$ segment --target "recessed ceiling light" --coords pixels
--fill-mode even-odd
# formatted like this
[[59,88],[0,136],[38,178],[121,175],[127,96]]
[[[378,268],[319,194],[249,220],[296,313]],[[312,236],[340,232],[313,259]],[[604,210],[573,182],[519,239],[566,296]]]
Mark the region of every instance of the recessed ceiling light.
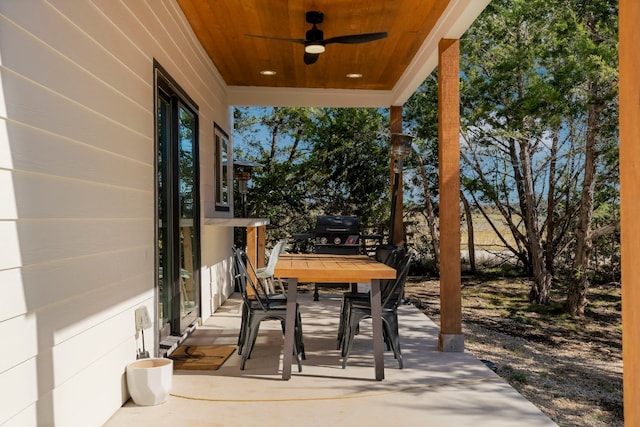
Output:
[[260,73],[261,75],[270,76],[276,75],[276,72],[272,70],[264,70],[260,71]]
[[346,77],[354,79],[363,77],[364,76],[360,73],[349,73],[345,75],[347,76]]

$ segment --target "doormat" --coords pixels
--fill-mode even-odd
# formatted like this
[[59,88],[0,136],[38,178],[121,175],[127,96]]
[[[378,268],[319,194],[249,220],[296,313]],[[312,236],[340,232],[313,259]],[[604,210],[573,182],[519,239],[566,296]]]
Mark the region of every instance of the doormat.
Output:
[[174,361],[174,369],[197,370],[217,370],[229,357],[235,350],[236,346],[213,346],[191,345],[182,345],[168,356]]

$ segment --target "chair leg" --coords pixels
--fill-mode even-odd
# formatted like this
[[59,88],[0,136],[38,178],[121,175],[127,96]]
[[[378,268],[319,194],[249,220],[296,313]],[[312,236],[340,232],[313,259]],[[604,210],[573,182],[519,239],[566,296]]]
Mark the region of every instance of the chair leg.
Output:
[[346,329],[347,305],[346,307],[347,301],[343,296],[341,303],[338,332],[337,337],[336,349],[341,349],[343,345],[345,330]]
[[245,347],[243,351],[242,359],[241,364],[241,370],[244,370],[246,360],[250,358],[257,339],[258,334],[260,325],[262,319],[256,319],[256,316],[251,315],[249,321],[249,325],[245,342]]
[[243,302],[242,307],[241,322],[237,346],[238,344],[238,348],[237,352],[240,356],[242,354],[242,350],[244,346],[244,342],[246,337],[246,329],[248,324],[249,308]]
[[[306,359],[306,356],[304,348],[302,329],[301,317],[299,311],[297,311],[296,316],[296,320],[294,328],[294,345],[293,354],[296,358],[298,366],[298,371],[302,373],[302,360]],[[281,319],[281,323],[283,334],[285,333],[285,319]]]
[[[350,307],[352,300],[349,298],[342,297],[338,333],[337,338],[336,349],[342,349],[344,343],[346,330],[349,324],[349,319]],[[354,334],[359,334],[359,324],[355,330]]]
[[296,336],[298,339],[299,343],[299,349],[303,360],[306,360],[306,356],[303,338],[302,322],[301,315],[299,310],[297,310],[297,314],[296,318],[297,322],[296,328]]
[[343,369],[345,369],[347,365],[347,362],[353,342],[355,333],[361,319],[361,318],[356,315],[353,310],[349,310],[348,318],[348,324],[342,349],[342,355],[343,359],[342,364]]
[[301,324],[296,324],[294,334],[295,334],[294,343],[294,350],[298,367],[298,372],[302,372],[302,361],[305,357],[304,352],[304,345],[302,342],[302,335]]
[[393,312],[383,318],[383,323],[385,332],[387,336],[388,341],[394,354],[394,358],[398,361],[399,369],[403,369],[403,363],[400,344],[399,335],[399,328],[397,316],[397,312]]

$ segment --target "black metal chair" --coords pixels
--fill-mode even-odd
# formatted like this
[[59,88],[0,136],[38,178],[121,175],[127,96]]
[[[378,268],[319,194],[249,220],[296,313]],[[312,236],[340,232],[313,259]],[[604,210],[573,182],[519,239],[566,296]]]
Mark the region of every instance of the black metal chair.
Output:
[[[344,335],[347,323],[347,313],[348,305],[353,301],[370,301],[370,291],[365,292],[346,292],[342,295],[339,325],[337,339],[337,349],[343,348],[344,339]],[[392,245],[379,245],[375,250],[375,259],[380,262],[392,267],[398,271],[406,253],[404,247]],[[381,282],[381,289],[392,285],[395,280],[386,280]],[[384,340],[386,341],[390,350],[386,335]]]
[[[402,256],[402,260],[399,265],[397,278],[384,286],[381,286],[382,317],[383,329],[387,347],[393,351],[395,357],[399,364],[399,368],[403,369],[403,364],[400,345],[397,309],[401,302],[404,292],[404,287],[413,255],[413,252]],[[350,353],[354,338],[361,320],[371,317],[371,305],[369,299],[354,299],[347,302],[346,307],[345,324],[342,348],[343,364],[343,368],[346,368],[348,358]]]
[[[241,369],[244,370],[246,361],[250,357],[258,335],[260,323],[265,320],[280,320],[284,334],[287,306],[286,296],[282,294],[274,295],[267,294],[261,286],[257,285],[253,278],[249,273],[249,269],[254,268],[242,250],[234,248],[234,281],[241,293],[243,299],[242,316],[238,344],[238,354],[242,356]],[[299,372],[302,368],[301,361],[304,357],[304,347],[302,335],[302,323],[298,304],[296,304],[294,351],[297,359]]]

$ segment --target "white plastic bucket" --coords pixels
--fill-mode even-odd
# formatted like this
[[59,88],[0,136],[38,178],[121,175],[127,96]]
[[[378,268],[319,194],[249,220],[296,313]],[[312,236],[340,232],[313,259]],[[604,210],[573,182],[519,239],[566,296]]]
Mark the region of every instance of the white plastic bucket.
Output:
[[172,388],[173,364],[173,360],[166,358],[148,358],[138,360],[127,365],[126,372],[128,390],[135,404],[142,406],[151,406],[163,403],[167,400]]

